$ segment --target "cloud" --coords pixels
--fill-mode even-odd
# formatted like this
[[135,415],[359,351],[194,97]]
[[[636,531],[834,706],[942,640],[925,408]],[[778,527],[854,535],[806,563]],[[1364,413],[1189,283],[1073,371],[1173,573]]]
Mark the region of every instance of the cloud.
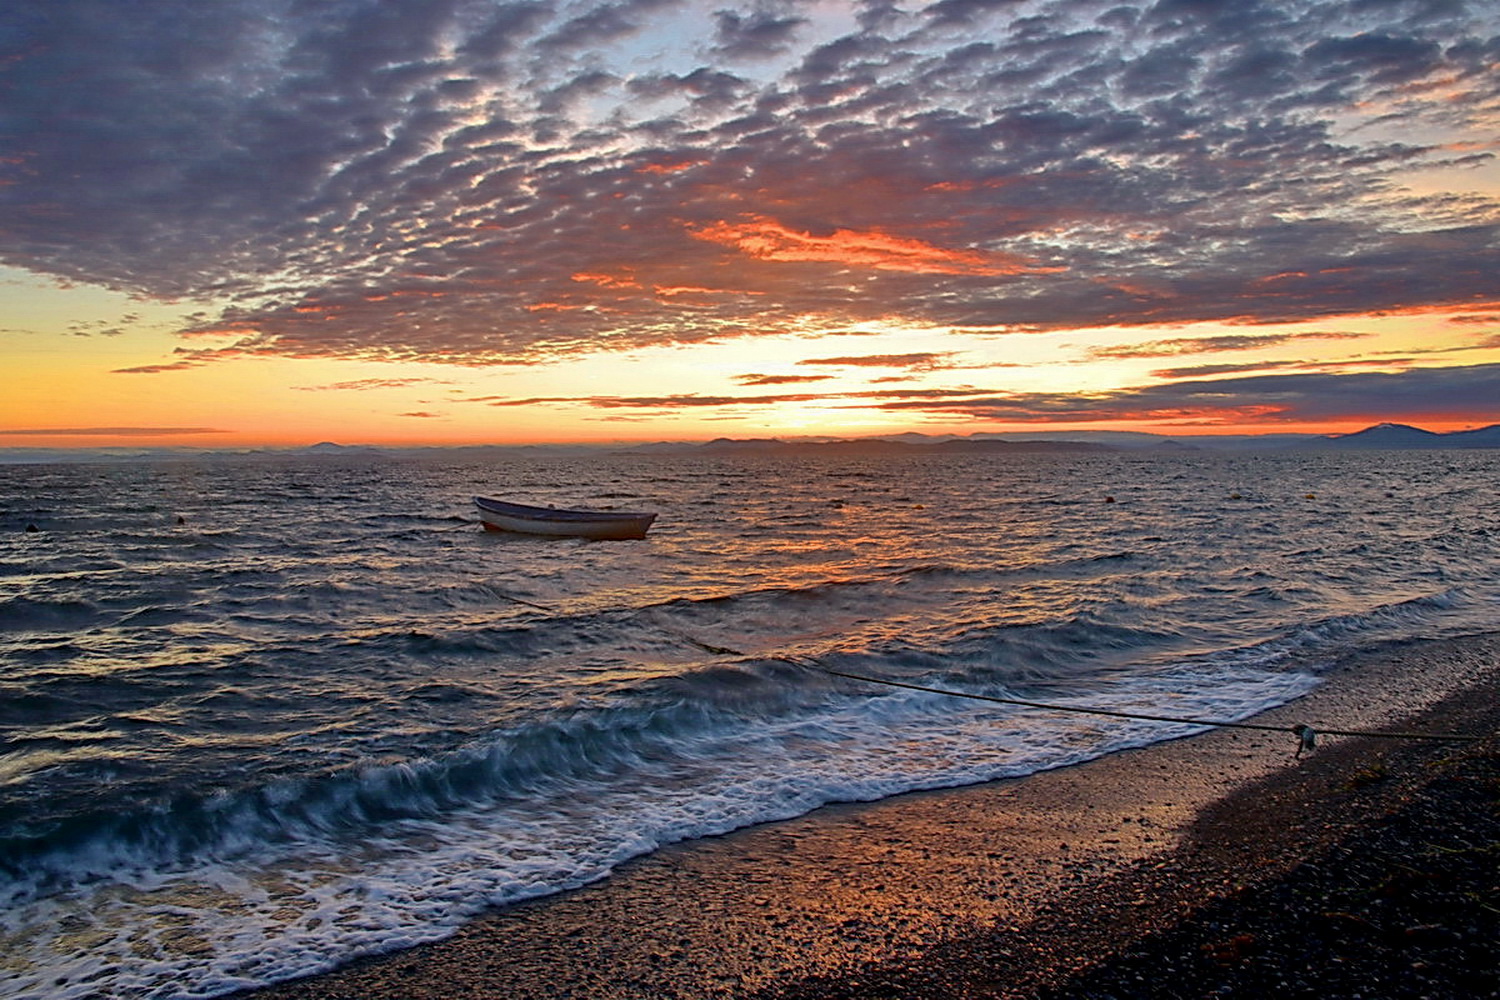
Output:
[[[1088,423],[1128,420],[1219,425],[1368,420],[1373,423],[1396,411],[1410,418],[1491,420],[1500,390],[1500,364],[1445,368],[1413,368],[1398,372],[1302,372],[1188,380],[1094,392],[1011,391],[971,386],[874,389],[835,392],[738,395],[677,394],[660,396],[475,397],[464,401],[502,407],[565,405],[613,411],[643,410],[658,413],[734,409],[791,403],[838,408],[871,408],[936,418],[987,420],[1021,423]],[[1207,366],[1184,373],[1203,376],[1221,373]],[[1410,362],[1399,359],[1367,364],[1388,367]],[[1298,362],[1271,362],[1269,368]]]
[[1133,344],[1095,347],[1088,352],[1093,357],[1122,358],[1144,358],[1250,350],[1307,340],[1354,340],[1371,336],[1363,333],[1313,332],[1262,334],[1239,334],[1146,341]]
[[[558,402],[581,403],[600,409],[633,409],[674,410],[706,408],[773,405],[777,404],[810,402],[828,398],[815,394],[762,394],[745,396],[704,395],[686,393],[663,396],[627,397],[613,396],[578,397],[527,401],[532,402]],[[517,405],[511,402],[497,403],[490,405]]]
[[953,356],[953,352],[911,352],[913,353],[833,357],[825,358],[807,359],[797,362],[800,365],[855,367],[887,367],[923,370],[931,370],[945,366],[945,360]]
[[746,374],[733,377],[743,386],[760,386],[817,382],[830,380],[834,376],[824,375],[780,375]]
[[1469,325],[1500,326],[1500,313],[1482,313],[1480,314],[1449,317],[1448,322],[1456,324]]
[[8,428],[0,429],[0,436],[164,436],[217,434],[230,433],[224,429],[197,427],[93,427],[91,428]]
[[363,391],[372,389],[401,388],[424,384],[452,384],[442,380],[425,377],[399,377],[397,378],[370,378],[344,381],[315,386],[298,386],[294,388],[304,391],[347,390]]
[[111,337],[122,336],[125,332],[124,326],[136,321],[140,317],[133,315],[122,316],[117,325],[105,320],[78,321],[68,324],[68,332],[74,336],[81,337],[90,337],[94,336]]
[[111,370],[111,374],[155,374],[172,371],[177,371],[200,367],[203,362],[183,360],[174,362],[137,366]]
[[817,262],[918,274],[972,275],[995,276],[1050,270],[1009,255],[946,248],[877,231],[861,232],[839,228],[826,235],[795,231],[767,217],[753,216],[741,220],[716,222],[692,233],[698,238],[730,246],[758,260],[781,262]]
[[195,358],[271,356],[485,364],[543,362],[571,354],[792,332],[872,320],[1014,332],[1210,321],[1255,324],[1497,301],[1493,275],[1500,272],[1500,207],[1492,193],[1413,195],[1405,182],[1423,167],[1492,163],[1499,13],[1489,4],[1116,2],[1107,0],[946,0],[910,10],[877,0],[848,7],[765,2],[701,6],[663,0],[334,0],[314,5],[285,0],[17,0],[0,14],[10,56],[0,66],[7,144],[0,170],[0,263],[67,281],[99,285],[148,299],[210,302],[184,336],[222,336],[231,347]]
[[1347,95],[1358,82],[1367,81],[1378,83],[1403,83],[1422,78],[1442,67],[1441,47],[1434,40],[1377,32],[1362,32],[1356,35],[1321,39],[1307,46],[1302,57],[1315,66],[1313,79],[1339,81],[1339,92]]
[[1398,373],[1305,373],[1262,375],[1172,383],[1092,393],[1014,393],[978,394],[937,405],[927,400],[890,400],[882,408],[1021,422],[1088,422],[1142,419],[1228,425],[1250,423],[1268,424],[1338,420],[1380,420],[1390,413],[1403,413],[1405,419],[1493,419],[1495,399],[1500,398],[1500,364],[1438,369],[1413,369]]
[[1015,0],[939,0],[924,9],[924,13],[938,24],[949,25],[972,26],[990,13],[1016,9],[1021,5]]
[[778,16],[768,11],[743,13],[730,10],[720,10],[714,13],[714,54],[732,60],[769,58],[789,50],[799,28],[808,23],[807,18]]
[[[1363,359],[1342,359],[1331,361],[1290,360],[1198,365],[1153,370],[1150,374],[1155,378],[1176,379],[1242,372],[1288,370],[1344,371],[1362,367],[1389,369],[1404,367],[1413,363],[1416,358],[1408,356],[1395,356],[1393,351],[1383,356]],[[1449,353],[1446,351],[1418,351],[1405,353]]]

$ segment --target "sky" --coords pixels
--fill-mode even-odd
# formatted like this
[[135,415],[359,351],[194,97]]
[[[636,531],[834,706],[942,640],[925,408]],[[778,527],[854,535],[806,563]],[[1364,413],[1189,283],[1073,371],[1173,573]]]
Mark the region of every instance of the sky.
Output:
[[1448,431],[1500,421],[1500,5],[1456,0],[830,1],[762,0],[9,0],[0,22],[0,447],[549,443],[1118,429],[1174,434],[1342,432],[1389,420]]

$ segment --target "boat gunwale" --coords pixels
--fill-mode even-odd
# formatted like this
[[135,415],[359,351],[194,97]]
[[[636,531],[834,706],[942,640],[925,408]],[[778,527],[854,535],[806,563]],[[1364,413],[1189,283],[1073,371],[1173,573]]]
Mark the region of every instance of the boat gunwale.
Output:
[[656,512],[591,510],[579,509],[541,507],[475,496],[472,501],[482,513],[487,511],[496,515],[540,522],[565,523],[637,522],[655,520]]

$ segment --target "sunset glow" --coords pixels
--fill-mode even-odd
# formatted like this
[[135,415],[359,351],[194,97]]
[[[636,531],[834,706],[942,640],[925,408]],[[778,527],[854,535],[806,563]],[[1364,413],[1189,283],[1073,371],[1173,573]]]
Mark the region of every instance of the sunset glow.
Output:
[[276,0],[220,5],[26,0],[7,9],[0,83],[14,112],[0,142],[0,447],[543,443],[1104,429],[1190,434],[1350,431],[1385,420],[1445,431],[1500,422],[1500,78],[1492,4],[1450,4],[1413,18],[1406,4],[1045,2],[830,3],[737,9],[636,1],[515,7],[486,0],[345,0],[311,9]]

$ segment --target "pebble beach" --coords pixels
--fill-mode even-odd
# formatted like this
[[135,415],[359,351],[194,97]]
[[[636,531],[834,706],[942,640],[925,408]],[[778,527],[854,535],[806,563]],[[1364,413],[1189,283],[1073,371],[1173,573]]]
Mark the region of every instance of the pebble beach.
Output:
[[[1288,734],[1222,729],[1013,780],[824,808],[803,817],[673,846],[625,866],[608,879],[560,896],[497,910],[443,941],[351,963],[334,971],[240,995],[243,1000],[508,997],[646,998],[1083,997],[1175,996],[1484,997],[1495,995],[1495,956],[1496,734],[1500,729],[1500,634],[1393,643],[1340,665],[1315,692],[1253,720],[1287,726]],[[1290,726],[1315,722],[1322,728],[1463,734],[1470,742],[1328,737],[1299,760]]]

